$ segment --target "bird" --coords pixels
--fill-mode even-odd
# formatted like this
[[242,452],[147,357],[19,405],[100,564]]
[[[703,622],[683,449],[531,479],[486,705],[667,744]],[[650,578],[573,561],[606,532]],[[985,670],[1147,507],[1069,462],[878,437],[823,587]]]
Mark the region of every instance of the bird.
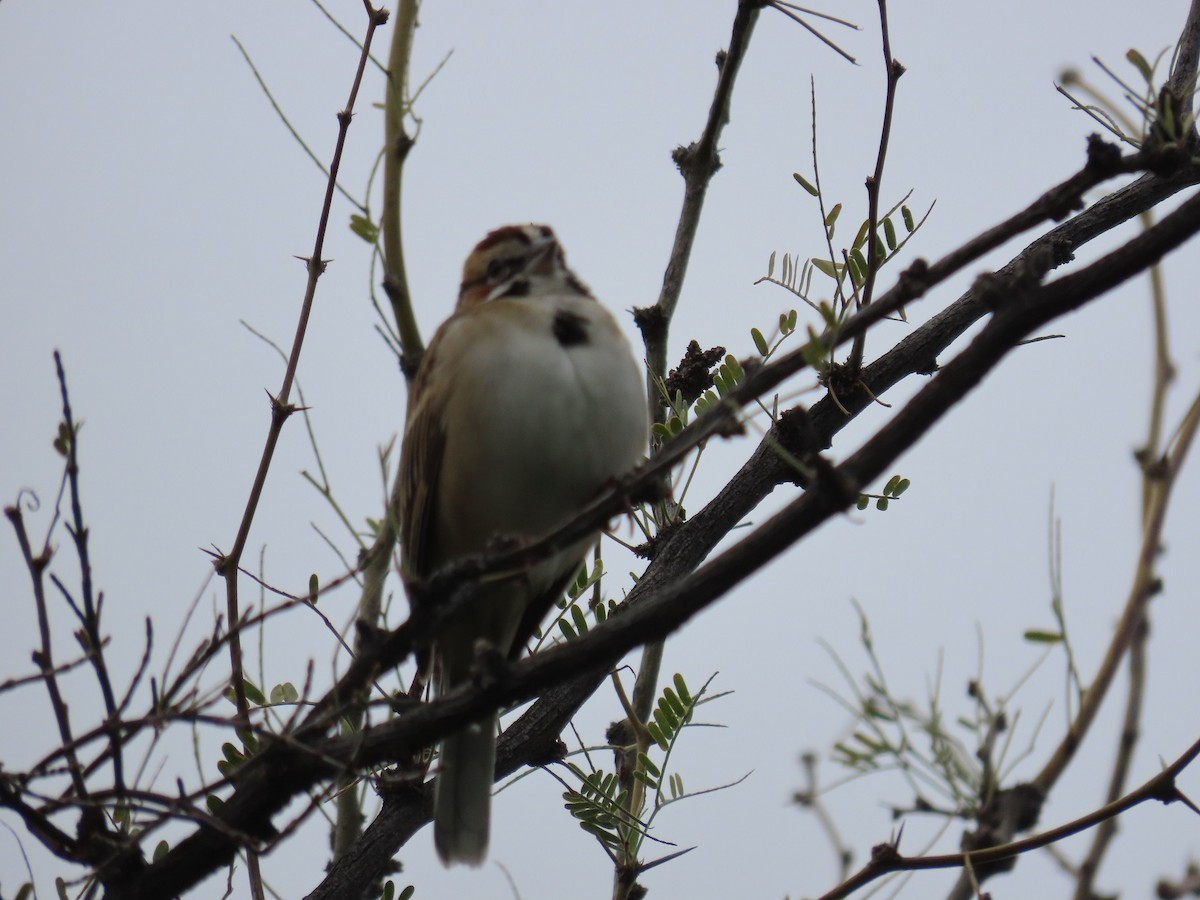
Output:
[[[436,603],[447,598],[421,597],[424,580],[453,562],[485,554],[500,542],[528,542],[556,531],[597,495],[644,458],[650,428],[643,370],[614,317],[567,266],[561,245],[549,225],[505,225],[486,234],[466,259],[456,308],[430,340],[411,386],[400,460],[400,569],[412,603]],[[576,573],[599,533],[587,536],[516,574],[481,582],[473,600],[434,637],[431,656],[434,693],[441,696],[475,679],[483,652],[515,658]],[[498,722],[496,713],[443,738],[434,777],[434,836],[442,863],[480,866],[487,853]]]

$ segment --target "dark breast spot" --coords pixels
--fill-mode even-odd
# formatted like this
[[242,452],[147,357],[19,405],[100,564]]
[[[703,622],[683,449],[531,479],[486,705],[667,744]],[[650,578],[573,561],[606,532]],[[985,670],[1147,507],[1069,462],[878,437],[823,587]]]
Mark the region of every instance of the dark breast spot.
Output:
[[553,334],[562,347],[567,348],[588,343],[589,339],[587,320],[582,316],[567,310],[557,310],[552,327]]

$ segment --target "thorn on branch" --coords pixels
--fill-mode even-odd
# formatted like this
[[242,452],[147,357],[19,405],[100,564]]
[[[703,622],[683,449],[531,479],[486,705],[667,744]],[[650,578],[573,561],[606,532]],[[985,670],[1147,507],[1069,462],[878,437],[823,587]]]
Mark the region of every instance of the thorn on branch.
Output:
[[297,255],[296,258],[300,260],[305,264],[306,270],[310,275],[315,272],[318,276],[322,274],[326,271],[328,265],[332,260],[325,259],[317,260],[309,256],[301,256]]
[[389,21],[390,13],[388,9],[383,7],[376,8],[372,6],[368,0],[364,0],[364,5],[366,8],[370,21],[370,25],[375,28],[383,26]]
[[282,425],[292,414],[307,408],[298,406],[290,403],[285,404],[280,402],[278,398],[268,392],[271,406],[272,417],[276,424]]

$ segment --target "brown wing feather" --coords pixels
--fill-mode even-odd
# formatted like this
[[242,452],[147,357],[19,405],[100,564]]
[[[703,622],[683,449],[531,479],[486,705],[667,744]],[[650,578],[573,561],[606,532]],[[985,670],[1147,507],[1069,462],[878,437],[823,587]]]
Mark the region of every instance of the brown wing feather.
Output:
[[401,474],[403,486],[400,526],[402,576],[407,583],[427,577],[442,563],[436,546],[437,490],[445,440],[444,422],[429,400],[428,379],[433,355],[439,350],[436,337],[428,348],[410,396],[410,405],[401,457]]

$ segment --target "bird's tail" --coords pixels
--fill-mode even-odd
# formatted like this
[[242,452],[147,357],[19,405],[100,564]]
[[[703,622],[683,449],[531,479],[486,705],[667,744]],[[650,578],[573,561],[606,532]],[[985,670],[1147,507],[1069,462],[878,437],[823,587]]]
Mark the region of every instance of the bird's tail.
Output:
[[494,781],[496,746],[496,718],[490,717],[445,738],[442,745],[434,801],[435,844],[440,857],[445,864],[462,863],[478,867],[483,861],[488,846],[491,795]]

